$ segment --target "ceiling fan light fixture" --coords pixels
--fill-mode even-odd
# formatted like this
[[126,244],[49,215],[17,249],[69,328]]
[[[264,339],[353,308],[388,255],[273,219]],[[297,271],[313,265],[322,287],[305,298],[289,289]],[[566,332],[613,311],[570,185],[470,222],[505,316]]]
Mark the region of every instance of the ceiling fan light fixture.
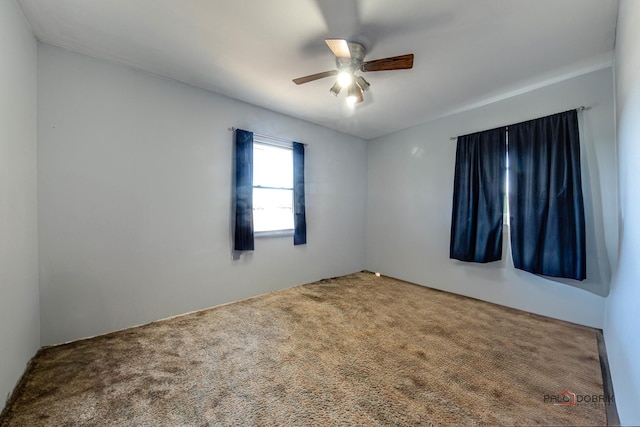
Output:
[[361,88],[354,82],[350,87],[349,85],[347,98],[346,100],[347,104],[352,106],[357,104],[363,102],[363,93]]
[[362,76],[357,76],[356,79],[356,83],[358,86],[362,91],[366,91],[369,89],[370,85]]
[[330,93],[335,96],[337,97],[339,94],[342,87],[339,83],[340,82],[335,82],[333,86],[330,89]]
[[351,87],[350,86],[354,80],[353,73],[349,71],[343,70],[338,73],[337,78],[337,83],[343,88]]

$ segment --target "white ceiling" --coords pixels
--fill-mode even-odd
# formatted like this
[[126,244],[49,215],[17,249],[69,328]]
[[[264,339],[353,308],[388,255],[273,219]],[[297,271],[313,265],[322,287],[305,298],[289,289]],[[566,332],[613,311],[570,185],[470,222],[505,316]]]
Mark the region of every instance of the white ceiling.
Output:
[[[373,138],[564,78],[608,66],[612,62],[618,0],[241,0],[18,0],[36,35],[41,41],[139,68],[198,87],[368,139]],[[411,53],[415,54],[414,69],[363,73],[371,85],[363,103],[350,110],[345,106],[343,93],[338,99],[328,93],[333,81],[328,78],[298,86],[291,83],[293,78],[336,68],[333,57],[323,41],[330,37],[361,41],[368,50],[366,60]]]

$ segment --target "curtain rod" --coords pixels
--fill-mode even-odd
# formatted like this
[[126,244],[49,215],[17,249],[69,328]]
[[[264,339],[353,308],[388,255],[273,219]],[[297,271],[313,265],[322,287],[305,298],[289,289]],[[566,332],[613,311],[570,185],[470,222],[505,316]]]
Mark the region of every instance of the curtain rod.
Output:
[[[591,108],[592,107],[584,106],[580,106],[574,109],[577,111],[581,111],[590,110]],[[452,141],[456,141],[457,139],[457,137],[450,137],[449,139]]]
[[[286,143],[290,143],[294,142],[294,141],[278,137],[271,136],[269,135],[252,132],[256,136],[270,139]],[[240,129],[236,127],[231,127],[227,129],[230,131],[234,131]],[[309,144],[303,143],[302,144],[302,145],[306,146]]]

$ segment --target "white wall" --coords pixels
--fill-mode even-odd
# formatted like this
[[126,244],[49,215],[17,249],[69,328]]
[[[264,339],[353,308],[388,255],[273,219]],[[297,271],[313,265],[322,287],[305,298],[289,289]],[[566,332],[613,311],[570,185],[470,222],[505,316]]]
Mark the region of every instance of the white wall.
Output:
[[622,0],[619,6],[616,46],[616,105],[618,152],[618,165],[620,188],[620,251],[619,262],[612,281],[611,291],[606,303],[604,332],[618,410],[622,424],[640,426],[640,203],[639,191],[640,181],[640,3],[636,1]]
[[[364,222],[366,203],[366,146],[363,140],[139,71],[41,43],[39,51],[38,156],[42,344],[50,344],[102,333],[327,277],[351,273],[364,268]],[[233,148],[232,126],[307,143],[306,169],[308,245],[293,247],[292,237],[257,239],[255,252],[232,260],[230,227]]]
[[4,406],[5,400],[21,376],[29,360],[39,347],[39,302],[38,295],[36,157],[36,124],[37,44],[21,11],[14,0],[0,0],[0,409]]
[[[607,68],[409,129],[370,142],[368,146],[368,195],[366,247],[366,264],[368,269],[420,284],[548,316],[596,327],[602,327],[604,298],[595,294],[607,295],[611,266],[617,256],[615,154],[612,69]],[[503,261],[486,264],[465,263],[449,259],[449,245],[454,167],[456,145],[448,138],[568,110],[581,105],[590,106],[591,110],[580,113],[580,124],[587,233],[588,279],[583,283],[591,292],[564,284],[514,269],[507,247],[503,252]],[[505,247],[509,238],[504,235]]]

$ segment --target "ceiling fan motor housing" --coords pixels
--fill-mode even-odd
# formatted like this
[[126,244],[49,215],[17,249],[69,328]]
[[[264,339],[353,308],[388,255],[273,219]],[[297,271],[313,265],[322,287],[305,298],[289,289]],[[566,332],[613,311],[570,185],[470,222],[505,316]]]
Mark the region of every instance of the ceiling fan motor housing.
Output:
[[364,58],[366,54],[366,49],[362,44],[355,42],[348,42],[349,52],[351,56],[350,58],[344,58],[336,57],[336,65],[339,70],[349,70],[353,71],[360,70],[361,66],[364,61]]

